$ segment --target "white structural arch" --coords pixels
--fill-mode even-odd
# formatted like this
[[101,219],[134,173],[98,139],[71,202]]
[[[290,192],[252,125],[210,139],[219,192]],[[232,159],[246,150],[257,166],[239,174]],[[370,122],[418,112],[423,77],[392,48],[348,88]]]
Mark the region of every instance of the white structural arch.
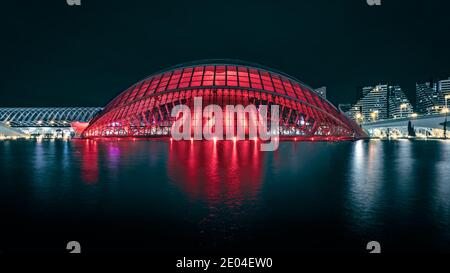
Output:
[[66,127],[70,126],[70,123],[75,121],[82,122],[88,122],[98,113],[103,109],[100,107],[11,107],[9,108],[0,108],[0,122],[12,127]]

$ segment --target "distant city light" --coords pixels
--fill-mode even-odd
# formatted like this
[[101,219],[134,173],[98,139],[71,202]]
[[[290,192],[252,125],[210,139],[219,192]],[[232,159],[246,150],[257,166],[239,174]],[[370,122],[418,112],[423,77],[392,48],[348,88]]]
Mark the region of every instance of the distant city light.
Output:
[[371,117],[373,121],[375,121],[377,117],[378,113],[378,111],[374,111],[371,113]]

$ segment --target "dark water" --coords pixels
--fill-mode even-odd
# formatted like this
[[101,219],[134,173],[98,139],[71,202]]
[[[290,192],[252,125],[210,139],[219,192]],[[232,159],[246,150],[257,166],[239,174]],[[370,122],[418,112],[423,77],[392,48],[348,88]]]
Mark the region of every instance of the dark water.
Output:
[[76,140],[71,142],[55,141],[0,141],[0,251],[4,253],[33,252],[65,253],[66,242],[73,240],[80,241],[84,253],[154,253],[164,255],[178,255],[226,253],[235,255],[246,253],[266,255],[289,253],[365,253],[366,242],[374,240],[380,241],[384,253],[450,253],[450,141],[365,141],[338,143],[282,142],[277,152],[260,152],[258,145],[251,141],[239,142],[195,142],[143,141],[98,141]]

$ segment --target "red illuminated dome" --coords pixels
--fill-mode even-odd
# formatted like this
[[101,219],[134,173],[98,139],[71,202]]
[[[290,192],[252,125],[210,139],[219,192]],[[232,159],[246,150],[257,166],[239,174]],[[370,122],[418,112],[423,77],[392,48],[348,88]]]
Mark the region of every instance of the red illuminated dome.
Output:
[[328,101],[317,94],[308,86],[283,73],[259,66],[238,61],[218,61],[214,60],[181,65],[156,73],[133,85],[113,99],[90,123],[83,133],[83,137],[141,137],[164,136],[170,135],[171,126],[175,119],[171,117],[171,111],[174,106],[180,104],[188,105],[193,110],[194,97],[202,97],[204,106],[210,104],[216,104],[222,107],[229,105],[279,105],[280,119],[280,137],[311,137],[337,139],[347,139],[360,138],[366,136],[359,126],[347,117]]

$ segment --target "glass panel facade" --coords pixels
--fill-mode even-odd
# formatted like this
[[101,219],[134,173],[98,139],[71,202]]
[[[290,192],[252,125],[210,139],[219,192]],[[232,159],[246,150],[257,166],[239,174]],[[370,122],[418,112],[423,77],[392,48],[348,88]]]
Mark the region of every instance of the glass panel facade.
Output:
[[178,104],[185,104],[193,108],[193,98],[199,96],[203,98],[203,105],[216,104],[224,108],[227,105],[265,105],[278,104],[280,108],[280,134],[288,136],[337,136],[352,137],[364,134],[358,126],[339,112],[334,106],[316,94],[308,87],[287,76],[263,68],[259,68],[242,65],[224,64],[218,65],[210,64],[178,68],[154,75],[134,85],[120,94],[107,105],[102,113],[93,120],[83,134],[86,137],[121,136],[148,136],[167,135],[174,120],[171,116],[171,109]]

